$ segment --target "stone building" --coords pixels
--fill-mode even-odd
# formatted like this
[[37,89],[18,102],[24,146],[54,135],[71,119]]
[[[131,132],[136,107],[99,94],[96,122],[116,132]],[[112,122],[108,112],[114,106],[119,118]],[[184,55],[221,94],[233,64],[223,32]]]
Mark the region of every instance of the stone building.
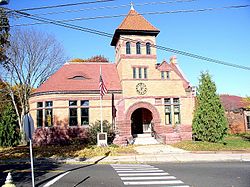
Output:
[[115,31],[111,44],[115,50],[115,63],[84,62],[80,63],[73,62],[69,62],[65,64],[35,91],[30,99],[30,103],[31,113],[34,119],[36,128],[48,128],[54,126],[65,128],[81,127],[86,128],[100,118],[100,104],[99,77],[100,65],[102,69],[102,77],[109,93],[103,96],[102,107],[103,120],[113,121],[116,132],[115,144],[124,144],[131,141],[134,138],[149,135],[161,142],[168,143],[184,140],[191,140],[192,136],[192,123],[194,104],[191,86],[180,69],[175,56],[171,57],[169,62],[165,61],[157,64],[156,43],[156,38],[160,31],[139,14],[132,7],[128,14],[117,29]]
[[243,97],[232,95],[227,95],[225,94],[220,96],[221,102],[225,109],[225,113],[228,121],[229,128],[229,132],[233,134],[243,133],[248,132],[250,132],[250,110],[248,107],[250,106],[250,102],[245,101]]

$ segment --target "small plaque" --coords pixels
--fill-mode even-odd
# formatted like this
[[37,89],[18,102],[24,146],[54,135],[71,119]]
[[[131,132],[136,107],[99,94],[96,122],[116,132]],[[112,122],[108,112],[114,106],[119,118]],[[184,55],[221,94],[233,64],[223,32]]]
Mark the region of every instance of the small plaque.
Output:
[[105,140],[105,134],[101,134],[100,132],[99,136],[99,140]]
[[98,133],[97,136],[97,145],[100,146],[107,146],[107,133]]

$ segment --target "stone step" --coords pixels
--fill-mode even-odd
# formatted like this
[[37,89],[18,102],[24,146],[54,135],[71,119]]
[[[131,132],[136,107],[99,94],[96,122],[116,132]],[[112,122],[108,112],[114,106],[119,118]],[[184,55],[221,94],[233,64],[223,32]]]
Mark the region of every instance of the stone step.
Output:
[[138,138],[142,137],[140,138],[148,138],[152,137],[151,133],[146,133],[142,134],[138,134],[134,135],[134,137]]
[[135,145],[147,145],[156,144],[160,144],[155,138],[150,135],[150,137],[146,136],[147,137],[140,137],[134,138],[134,142],[132,143]]

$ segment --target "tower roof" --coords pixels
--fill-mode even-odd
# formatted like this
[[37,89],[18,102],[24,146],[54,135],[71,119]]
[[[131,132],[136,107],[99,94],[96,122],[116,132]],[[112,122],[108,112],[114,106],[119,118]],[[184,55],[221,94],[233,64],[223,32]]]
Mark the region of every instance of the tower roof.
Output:
[[111,43],[112,46],[115,46],[121,34],[128,35],[128,34],[139,35],[152,35],[157,36],[157,35],[160,31],[149,22],[141,15],[136,11],[132,7],[128,14],[116,30]]

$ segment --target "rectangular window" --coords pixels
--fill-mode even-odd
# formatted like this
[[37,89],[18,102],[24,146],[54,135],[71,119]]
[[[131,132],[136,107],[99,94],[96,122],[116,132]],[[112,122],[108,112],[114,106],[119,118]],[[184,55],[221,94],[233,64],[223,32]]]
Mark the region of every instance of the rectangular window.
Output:
[[161,75],[161,79],[165,79],[164,72],[162,70]]
[[247,129],[250,129],[250,116],[246,116],[247,122]]
[[147,79],[147,68],[144,68],[144,78]]
[[89,105],[89,101],[87,100],[82,100],[81,102],[81,106],[86,107],[90,106]]
[[165,124],[168,125],[172,123],[171,120],[171,105],[166,105],[165,108]]
[[175,98],[173,99],[174,109],[174,120],[175,124],[180,124],[181,120],[180,122],[180,102],[179,98]]
[[89,125],[89,108],[81,108],[81,125]]
[[52,108],[48,108],[50,109],[45,109],[45,127],[52,127],[53,125],[53,112]]
[[43,126],[43,109],[38,109],[37,112],[37,127],[39,128]]
[[179,104],[179,98],[174,98],[173,101],[174,104]]
[[142,68],[139,68],[139,77],[141,80],[142,76]]
[[161,105],[162,103],[162,99],[160,98],[155,98],[155,104],[157,105]]
[[81,111],[81,125],[89,125],[89,101],[87,100],[82,100],[81,103],[81,108],[82,106]]
[[171,99],[169,98],[165,98],[164,101],[165,106],[166,105],[170,105],[171,103]]
[[52,107],[53,106],[53,102],[51,101],[46,101],[45,103],[45,107]]
[[53,108],[52,110],[53,105],[53,101],[45,101],[45,127],[52,127],[53,125]]
[[136,68],[133,68],[133,78],[136,79]]
[[37,102],[37,108],[42,108],[43,106],[43,102]]
[[169,81],[170,77],[170,72],[168,70],[166,73],[166,77]]
[[77,100],[70,100],[69,102],[69,106],[77,106]]
[[69,126],[77,126],[78,125],[77,114],[77,108],[70,108],[69,111]]

